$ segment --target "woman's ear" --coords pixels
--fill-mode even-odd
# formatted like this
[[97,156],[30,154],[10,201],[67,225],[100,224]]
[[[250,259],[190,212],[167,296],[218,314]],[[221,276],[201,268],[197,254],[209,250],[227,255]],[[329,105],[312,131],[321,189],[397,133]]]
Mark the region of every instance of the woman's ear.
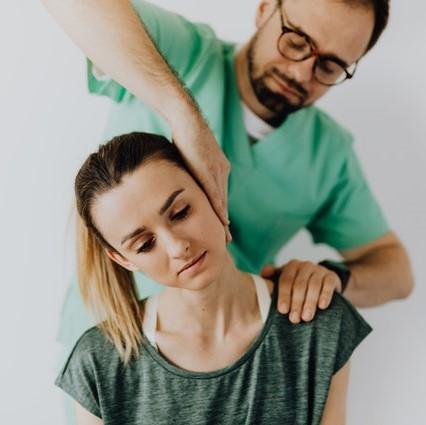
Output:
[[105,248],[105,251],[107,255],[110,259],[129,271],[137,271],[139,270],[137,266],[130,261],[126,259],[126,258],[116,251],[110,248]]
[[262,0],[259,4],[256,13],[256,18],[255,20],[257,29],[261,28],[269,19],[274,11],[277,5],[275,0]]

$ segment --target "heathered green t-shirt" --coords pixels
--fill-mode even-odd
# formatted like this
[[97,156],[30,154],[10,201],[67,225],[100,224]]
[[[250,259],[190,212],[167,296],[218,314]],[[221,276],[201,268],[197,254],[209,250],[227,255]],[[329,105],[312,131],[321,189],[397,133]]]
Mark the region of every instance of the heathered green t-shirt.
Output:
[[169,363],[144,337],[139,357],[134,359],[126,366],[120,361],[117,351],[97,327],[91,328],[79,339],[55,383],[97,417],[102,418],[104,425],[225,425],[316,425],[320,423],[332,376],[347,362],[353,351],[372,330],[351,304],[338,294],[334,295],[330,308],[319,312],[313,322],[295,325],[290,323],[287,316],[280,315],[276,310],[277,289],[275,285],[268,317],[260,334],[238,361],[221,370],[203,373],[184,370]]

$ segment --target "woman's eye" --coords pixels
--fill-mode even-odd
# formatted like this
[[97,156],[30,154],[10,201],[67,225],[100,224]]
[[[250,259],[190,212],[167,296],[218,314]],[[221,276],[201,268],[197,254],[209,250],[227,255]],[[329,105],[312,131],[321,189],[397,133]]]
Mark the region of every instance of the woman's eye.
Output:
[[171,216],[171,220],[173,221],[177,220],[181,220],[187,217],[190,209],[190,206],[188,205],[179,211],[175,214]]
[[151,239],[142,244],[137,250],[137,252],[138,254],[143,252],[147,252],[151,250],[153,248],[154,244],[154,238],[151,238]]

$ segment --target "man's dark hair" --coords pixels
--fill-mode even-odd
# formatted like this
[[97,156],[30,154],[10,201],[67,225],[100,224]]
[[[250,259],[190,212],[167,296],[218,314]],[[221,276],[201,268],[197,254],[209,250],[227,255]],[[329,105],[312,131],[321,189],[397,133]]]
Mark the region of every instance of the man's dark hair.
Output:
[[361,5],[369,8],[373,8],[375,18],[373,31],[368,45],[366,51],[367,53],[375,45],[386,27],[388,22],[390,5],[390,0],[342,0],[346,3],[355,7]]

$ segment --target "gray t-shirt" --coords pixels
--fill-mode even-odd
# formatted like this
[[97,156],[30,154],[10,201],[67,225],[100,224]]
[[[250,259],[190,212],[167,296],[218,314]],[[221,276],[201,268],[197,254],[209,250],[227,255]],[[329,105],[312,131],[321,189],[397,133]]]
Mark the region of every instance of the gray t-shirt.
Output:
[[334,295],[331,305],[327,310],[319,311],[313,321],[308,323],[293,324],[276,310],[277,300],[277,285],[275,285],[268,317],[260,334],[239,360],[225,368],[217,371],[201,373],[184,370],[171,364],[145,339],[142,343],[139,357],[131,360],[127,366],[123,365],[114,347],[99,329],[94,327],[85,332],[78,341],[55,383],[89,411],[103,420],[104,425],[164,425],[168,424],[191,425],[253,424],[260,425],[303,425],[320,423],[332,376],[347,362],[353,351],[370,332],[371,328],[348,301],[338,294]]

